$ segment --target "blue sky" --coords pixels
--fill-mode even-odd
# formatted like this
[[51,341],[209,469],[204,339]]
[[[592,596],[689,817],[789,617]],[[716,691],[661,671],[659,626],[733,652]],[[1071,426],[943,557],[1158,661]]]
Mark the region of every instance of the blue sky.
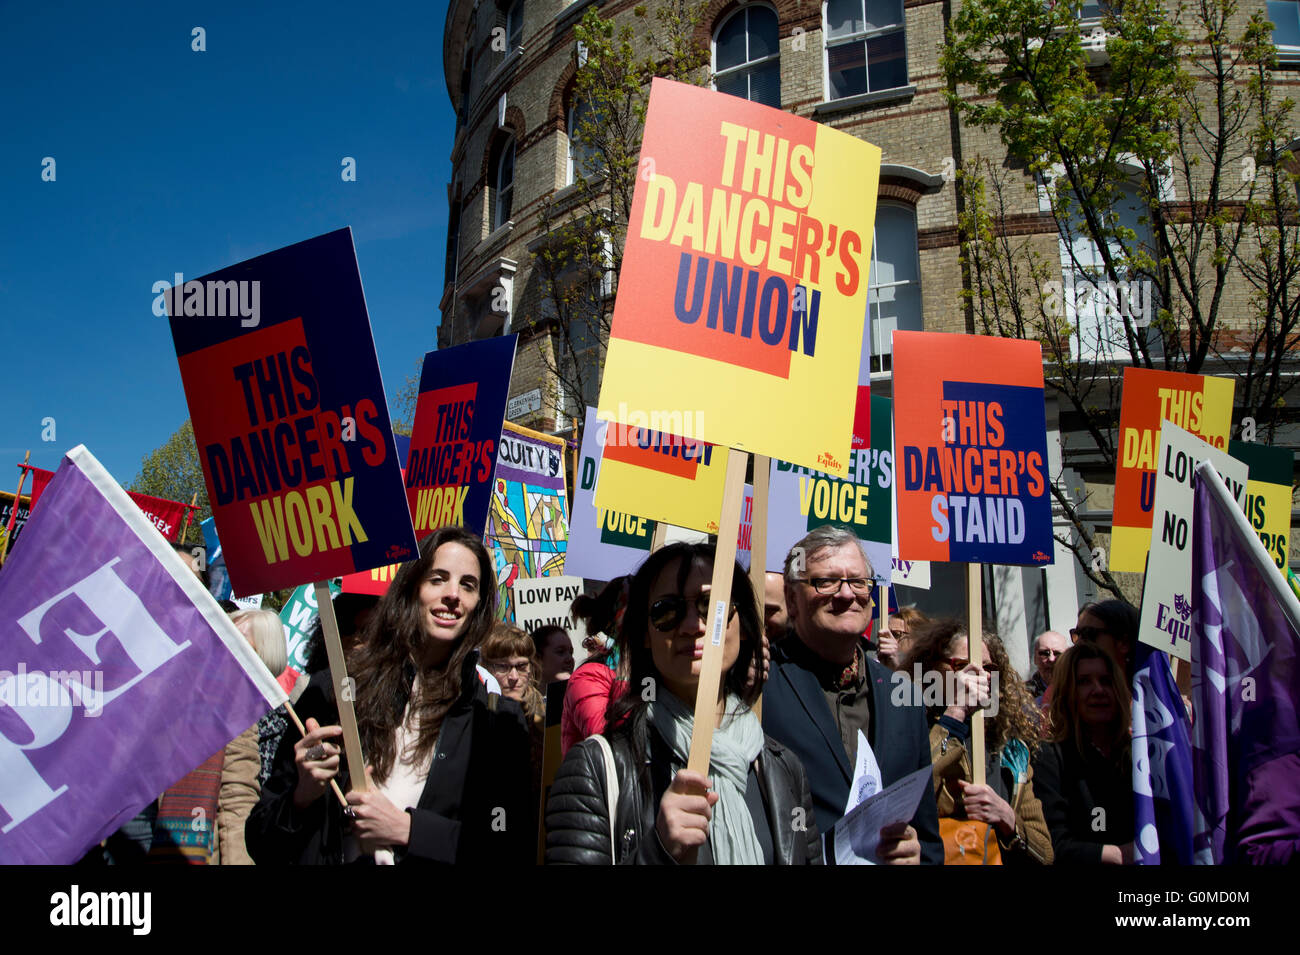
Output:
[[[66,449],[84,443],[124,486],[136,475],[142,458],[168,438],[188,416],[167,319],[154,316],[152,284],[182,271],[188,279],[346,225],[352,228],[388,399],[436,343],[447,221],[446,185],[455,119],[443,81],[440,44],[447,3],[325,2],[59,4],[0,4],[0,330],[5,342],[4,418],[0,428],[0,488],[13,492],[24,450],[31,448],[33,464],[54,470]],[[355,157],[357,181],[343,182],[341,160]],[[206,52],[191,50],[195,26],[206,29]],[[43,158],[54,158],[55,181],[41,181]],[[55,441],[42,441],[44,418],[54,418]]]

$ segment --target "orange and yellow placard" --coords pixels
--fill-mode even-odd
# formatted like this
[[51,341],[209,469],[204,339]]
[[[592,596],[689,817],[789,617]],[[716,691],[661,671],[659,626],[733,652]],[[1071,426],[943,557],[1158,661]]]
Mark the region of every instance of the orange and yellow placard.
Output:
[[647,415],[650,428],[773,457],[842,477],[848,472],[881,153],[878,147],[824,125],[728,95],[660,79],[654,79],[598,410],[599,418],[633,424],[632,416]]
[[1169,420],[1216,448],[1226,451],[1230,429],[1235,382],[1231,379],[1129,367],[1124,374],[1113,513],[1112,545],[1108,565],[1111,571],[1143,572],[1151,536],[1157,461],[1162,420]]
[[623,513],[709,533],[717,533],[724,486],[727,452],[712,445],[638,427],[611,423],[607,429],[594,502],[598,511]]

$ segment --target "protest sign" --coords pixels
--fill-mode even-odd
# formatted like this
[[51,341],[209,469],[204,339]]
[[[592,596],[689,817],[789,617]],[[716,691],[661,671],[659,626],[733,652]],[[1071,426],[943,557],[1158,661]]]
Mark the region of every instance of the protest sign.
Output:
[[878,581],[889,580],[891,562],[893,461],[890,428],[892,402],[887,398],[872,395],[865,387],[858,391],[858,403],[871,409],[869,414],[859,409],[857,417],[871,422],[869,433],[873,439],[868,445],[855,433],[848,477],[843,479],[827,473],[797,466],[784,461],[774,461],[770,481],[767,570],[782,573],[788,551],[813,528],[829,525],[843,528],[857,535]]
[[892,566],[891,577],[891,584],[929,590],[931,583],[930,574],[930,564],[926,561],[914,561],[904,560],[894,557],[891,561]]
[[1143,591],[1139,637],[1141,642],[1171,653],[1180,659],[1190,661],[1190,619],[1193,609],[1191,529],[1195,496],[1193,482],[1196,466],[1202,461],[1209,461],[1223,479],[1240,506],[1244,509],[1248,476],[1248,465],[1229,456],[1227,452],[1213,447],[1166,419],[1161,424],[1154,494],[1153,529]]
[[1231,456],[1247,464],[1249,471],[1246,500],[1245,515],[1262,542],[1266,551],[1279,569],[1285,571],[1289,562],[1289,537],[1291,525],[1292,495],[1292,483],[1294,471],[1294,452],[1288,448],[1231,440],[1228,445]]
[[[235,265],[166,292],[170,322],[208,493],[235,593],[263,592],[363,570],[412,557],[416,548],[350,231],[346,228]],[[231,311],[236,296],[242,307]]]
[[1147,553],[1152,534],[1157,457],[1162,420],[1169,420],[1214,447],[1225,451],[1230,430],[1235,381],[1229,379],[1129,367],[1124,371],[1117,467],[1115,483],[1111,548],[1107,567],[1112,571],[1143,572]]
[[549,577],[533,578],[517,578],[512,584],[516,625],[529,633],[544,625],[556,625],[571,631],[575,626],[569,609],[574,599],[583,592],[583,579],[578,577],[558,575]]
[[899,556],[905,559],[1040,566],[1052,562],[1054,549],[1047,469],[1046,430],[1041,347],[1039,342],[954,334],[895,331],[893,339],[895,430]]
[[861,350],[880,161],[879,148],[826,125],[720,93],[655,78],[651,93],[599,404],[600,418],[773,457],[846,476]]
[[[0,492],[0,552],[4,551],[5,547],[12,551],[17,542],[19,535],[27,523],[31,509],[30,498],[24,494],[19,501],[15,514],[15,498],[12,492]],[[9,532],[8,527],[12,517],[13,521],[13,531]]]
[[91,454],[79,446],[68,453],[24,533],[28,543],[17,550],[0,575],[0,701],[7,718],[0,726],[0,863],[70,864],[286,697],[212,596]]
[[611,422],[606,429],[600,473],[595,490],[595,505],[599,510],[710,532],[717,532],[726,456],[710,444],[648,429]]
[[511,586],[516,579],[563,575],[568,535],[567,491],[564,464],[565,439],[552,437],[506,422],[502,429],[485,543],[493,557],[499,592],[499,611],[504,619],[512,619]]
[[[128,490],[127,494],[137,505],[145,515],[170,542],[179,540],[182,530],[188,523],[193,512],[198,510],[196,505],[160,498]],[[30,507],[34,508],[49,481],[54,476],[54,472],[28,465],[20,465],[31,473],[33,480]]]
[[[295,589],[280,611],[280,618],[284,629],[287,649],[288,668],[299,674],[307,672],[310,636],[318,621],[318,609],[314,587],[308,583]],[[331,594],[338,592],[338,587],[330,581]],[[292,687],[292,681],[286,690]]]
[[[343,575],[335,592],[376,596],[383,596],[400,568],[401,563],[392,563],[351,574]],[[399,461],[407,461],[411,446],[411,437],[395,433],[395,438]],[[407,470],[404,464],[402,471],[404,480]],[[426,534],[418,532],[417,537],[422,538]]]
[[406,492],[417,538],[448,524],[460,525],[478,535],[485,529],[492,492],[492,482],[518,337],[512,334],[425,354],[405,476]]

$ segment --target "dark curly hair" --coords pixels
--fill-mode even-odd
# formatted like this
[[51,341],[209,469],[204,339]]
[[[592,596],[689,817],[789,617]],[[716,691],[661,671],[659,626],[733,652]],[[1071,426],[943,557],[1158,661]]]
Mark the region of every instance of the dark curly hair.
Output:
[[[998,684],[998,711],[996,717],[986,720],[991,750],[1001,749],[1010,739],[1018,739],[1034,754],[1042,740],[1043,727],[1039,709],[1013,666],[1000,639],[985,629],[983,643],[987,651],[988,661],[997,668]],[[923,625],[916,631],[912,648],[902,665],[904,674],[912,670],[919,663],[923,672],[938,672],[949,657],[949,649],[954,640],[968,636],[968,628],[963,621],[950,618],[933,621]],[[929,720],[932,725],[938,721],[946,706],[928,707]]]

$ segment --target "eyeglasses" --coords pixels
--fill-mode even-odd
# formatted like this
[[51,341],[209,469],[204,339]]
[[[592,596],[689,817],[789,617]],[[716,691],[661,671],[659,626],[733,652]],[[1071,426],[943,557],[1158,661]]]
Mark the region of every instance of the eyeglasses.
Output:
[[1073,643],[1078,643],[1079,639],[1088,642],[1093,642],[1101,635],[1110,632],[1105,628],[1087,626],[1083,627],[1074,628],[1069,631]]
[[[680,595],[671,595],[660,598],[650,605],[649,620],[656,630],[667,633],[679,626],[686,616],[687,606],[687,599]],[[710,594],[700,593],[693,601],[699,619],[707,621],[712,602]],[[728,621],[732,619],[736,612],[735,602],[729,604]]]
[[[960,671],[966,668],[971,662],[969,658],[957,658],[948,658],[944,661],[954,670]],[[990,661],[984,661],[982,665],[983,670],[990,673],[998,671],[998,666]]]
[[509,675],[511,671],[517,670],[521,676],[526,677],[530,676],[531,666],[531,662],[525,662],[517,664],[508,662],[489,662],[484,665],[494,677],[504,677]]
[[819,594],[828,595],[833,595],[839,592],[842,584],[847,583],[853,592],[859,594],[870,594],[873,586],[873,580],[862,577],[847,578],[827,577],[803,578],[803,582],[810,584]]
[[1041,649],[1036,652],[1038,657],[1046,659],[1056,658],[1062,655],[1062,651],[1051,649]]

